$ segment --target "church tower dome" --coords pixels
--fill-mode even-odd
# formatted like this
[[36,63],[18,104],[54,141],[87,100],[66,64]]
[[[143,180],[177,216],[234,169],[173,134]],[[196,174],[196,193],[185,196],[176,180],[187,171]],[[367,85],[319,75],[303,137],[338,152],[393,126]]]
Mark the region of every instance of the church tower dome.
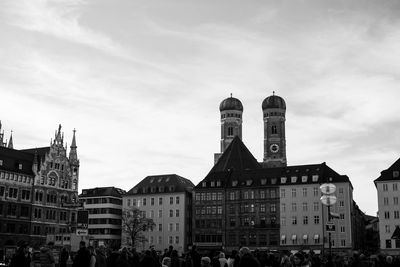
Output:
[[286,104],[283,98],[274,94],[276,93],[274,91],[273,94],[265,99],[262,104],[263,115],[264,125],[264,152],[263,165],[266,167],[279,167],[287,165],[286,152],[285,125]]
[[236,135],[240,139],[242,139],[242,122],[243,106],[240,100],[236,98],[232,97],[232,93],[231,96],[225,99],[221,102],[219,107],[220,111],[221,127],[221,135],[220,146],[221,150],[220,153],[215,154],[214,158],[215,164],[221,155],[226,149],[235,137]]

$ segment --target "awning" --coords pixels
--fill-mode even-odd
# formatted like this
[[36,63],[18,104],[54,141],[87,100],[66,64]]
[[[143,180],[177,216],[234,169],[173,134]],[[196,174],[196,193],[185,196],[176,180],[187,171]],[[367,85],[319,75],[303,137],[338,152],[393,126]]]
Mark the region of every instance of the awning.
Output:
[[314,240],[319,239],[319,235],[317,234],[314,235]]
[[281,237],[281,240],[285,240],[286,238],[285,234],[284,236],[283,234]]
[[306,235],[303,235],[303,239],[305,240],[308,239],[308,235],[304,234]]
[[296,240],[297,238],[297,236],[296,235],[292,235],[292,240]]

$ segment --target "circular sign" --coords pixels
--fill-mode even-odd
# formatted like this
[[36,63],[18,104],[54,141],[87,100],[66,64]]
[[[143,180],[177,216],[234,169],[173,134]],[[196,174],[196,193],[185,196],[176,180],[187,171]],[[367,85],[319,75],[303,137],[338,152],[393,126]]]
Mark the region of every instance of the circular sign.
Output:
[[337,201],[337,200],[336,196],[330,195],[323,195],[320,199],[322,203],[323,204],[327,206],[329,206],[334,205]]
[[334,184],[330,183],[325,183],[320,186],[320,189],[323,194],[333,194],[336,190],[336,186]]

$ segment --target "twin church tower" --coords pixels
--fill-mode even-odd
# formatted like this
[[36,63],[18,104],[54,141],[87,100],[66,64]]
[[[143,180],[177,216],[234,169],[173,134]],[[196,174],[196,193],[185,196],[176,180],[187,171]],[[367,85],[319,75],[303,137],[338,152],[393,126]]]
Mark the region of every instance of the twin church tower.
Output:
[[[262,166],[266,167],[281,167],[287,165],[286,152],[285,127],[285,120],[286,104],[283,98],[274,94],[264,99],[262,106],[264,126],[264,153]],[[219,108],[221,117],[221,153],[215,154],[215,164],[219,158],[236,136],[240,139],[242,139],[242,122],[243,106],[240,100],[231,96],[222,101]]]

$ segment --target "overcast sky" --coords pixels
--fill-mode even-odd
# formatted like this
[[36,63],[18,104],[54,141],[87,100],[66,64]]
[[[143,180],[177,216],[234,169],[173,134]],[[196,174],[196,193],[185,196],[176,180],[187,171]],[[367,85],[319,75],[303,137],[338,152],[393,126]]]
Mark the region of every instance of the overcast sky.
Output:
[[400,1],[304,1],[260,1],[94,0],[90,1],[72,0],[1,0],[0,5],[0,116],[7,139],[12,129],[15,149],[47,146],[61,122],[69,147],[75,127],[80,163],[80,189],[98,186],[114,186],[129,190],[147,175],[176,173],[198,183],[213,166],[213,153],[219,152],[220,128],[218,104],[231,93],[243,102],[243,141],[257,159],[263,161],[263,124],[261,102],[274,91],[285,99],[287,106],[286,134],[288,165],[325,163],[336,171],[349,176],[354,187],[354,198],[362,210],[374,216],[377,211],[377,196],[373,181],[400,156],[399,98],[400,90]]

